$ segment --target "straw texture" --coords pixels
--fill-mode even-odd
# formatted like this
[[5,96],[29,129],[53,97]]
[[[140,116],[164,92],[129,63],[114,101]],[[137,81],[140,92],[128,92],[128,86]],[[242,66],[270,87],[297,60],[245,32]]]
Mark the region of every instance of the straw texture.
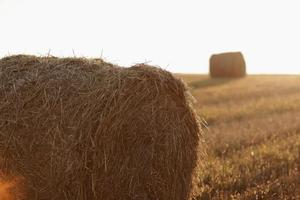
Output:
[[231,52],[227,53],[224,53],[220,54],[212,55],[210,59],[210,73],[211,77],[224,77],[233,78],[244,77],[246,74],[246,64],[242,53],[240,52]]
[[191,198],[192,191],[195,186],[195,176],[199,160],[199,150],[201,134],[201,126],[189,102],[184,84],[175,78],[168,72],[161,69],[141,64],[128,68],[123,68],[107,63],[100,59],[70,58],[40,57],[21,55],[2,58],[0,62],[0,172],[10,176],[22,177],[24,181],[24,200],[59,200],[63,199],[78,200],[183,200]]

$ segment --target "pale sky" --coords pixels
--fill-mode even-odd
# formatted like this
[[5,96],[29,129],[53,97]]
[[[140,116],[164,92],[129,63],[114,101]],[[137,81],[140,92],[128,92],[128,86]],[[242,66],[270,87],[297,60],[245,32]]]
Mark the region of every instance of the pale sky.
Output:
[[142,0],[0,0],[0,57],[8,55],[21,53],[41,55],[45,55],[49,52],[55,56],[73,56],[73,51],[76,56],[97,57],[101,56],[110,62],[125,66],[129,66],[136,63],[147,62],[153,65],[158,65],[173,72],[198,73],[207,73],[210,54],[228,51],[242,51],[246,59],[248,73],[300,73],[300,0],[294,0]]

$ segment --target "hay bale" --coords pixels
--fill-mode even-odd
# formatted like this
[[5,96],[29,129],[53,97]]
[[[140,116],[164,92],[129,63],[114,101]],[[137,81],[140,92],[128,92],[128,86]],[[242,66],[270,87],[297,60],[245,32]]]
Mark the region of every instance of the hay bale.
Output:
[[41,57],[19,55],[4,58],[0,60],[0,168],[3,173],[12,176],[22,177],[25,182],[26,199],[45,199],[59,200],[63,199],[82,200],[159,200],[185,200],[191,198],[191,192],[194,187],[195,170],[198,164],[200,133],[200,124],[186,97],[186,89],[182,82],[173,77],[169,72],[151,66],[137,65],[130,68],[121,68],[97,59]]
[[231,78],[231,77],[235,78],[240,77],[244,77],[246,74],[246,64],[242,53],[240,52],[231,52],[227,53],[217,54],[211,56],[210,61],[210,73],[211,77],[226,77]]

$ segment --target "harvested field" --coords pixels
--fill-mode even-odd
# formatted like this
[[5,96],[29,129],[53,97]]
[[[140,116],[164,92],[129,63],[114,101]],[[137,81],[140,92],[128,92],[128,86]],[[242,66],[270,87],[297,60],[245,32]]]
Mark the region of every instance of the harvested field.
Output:
[[194,112],[192,107],[184,84],[168,72],[154,67],[143,65],[137,65],[130,68],[123,68],[107,63],[99,59],[40,57],[19,55],[4,58],[0,60],[0,168],[2,173],[10,177],[22,177],[23,184],[24,199],[33,200],[60,200],[64,199],[81,200],[126,200],[159,199],[186,200],[190,198],[195,190],[198,177],[196,174],[199,163],[201,127],[201,122]]
[[255,199],[264,200],[300,200],[300,83],[300,76],[268,75],[249,75],[242,79],[212,79],[208,76],[198,75],[177,75],[185,80],[190,87],[193,95],[197,100],[196,109],[208,122],[208,129],[204,135],[207,143],[207,158],[203,161],[205,166],[200,175],[202,182],[202,192],[195,200],[251,200]]

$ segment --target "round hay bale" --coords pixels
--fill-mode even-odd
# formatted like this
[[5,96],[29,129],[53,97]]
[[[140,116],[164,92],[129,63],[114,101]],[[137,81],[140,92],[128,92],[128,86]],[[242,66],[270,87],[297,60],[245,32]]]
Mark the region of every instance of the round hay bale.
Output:
[[199,158],[199,149],[201,133],[201,125],[194,112],[186,95],[186,88],[182,82],[173,77],[171,73],[158,68],[144,65],[137,65],[130,68],[123,68],[107,63],[100,59],[41,57],[19,55],[4,58],[0,60],[0,171],[8,176],[22,177],[26,199],[51,200],[71,199],[76,200],[184,200],[191,198],[191,194],[195,185],[194,180]]
[[246,74],[246,64],[242,53],[240,52],[230,52],[228,53],[216,54],[211,56],[210,61],[210,73],[211,77],[216,77],[233,78],[244,77]]

